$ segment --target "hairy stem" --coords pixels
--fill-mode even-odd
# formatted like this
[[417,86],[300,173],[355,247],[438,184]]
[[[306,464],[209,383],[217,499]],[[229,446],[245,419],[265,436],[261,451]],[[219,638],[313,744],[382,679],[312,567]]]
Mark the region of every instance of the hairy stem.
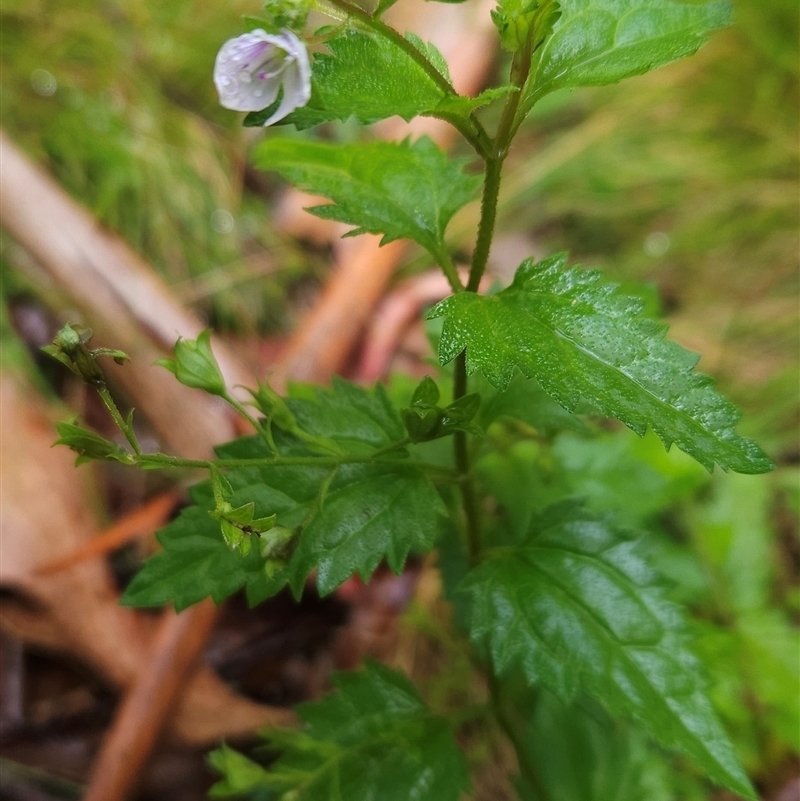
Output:
[[231,396],[226,394],[224,398],[228,404],[250,423],[255,430],[265,443],[268,449],[273,455],[278,455],[270,432],[265,425],[260,424],[244,405]]
[[142,455],[141,447],[132,428],[122,416],[116,404],[106,386],[96,386],[97,391],[102,401],[112,417],[115,423],[124,435],[137,457]]
[[511,82],[519,89],[508,96],[503,111],[491,154],[486,159],[486,168],[481,207],[481,218],[467,286],[468,291],[477,292],[487,264],[495,227],[502,168],[516,129],[515,122],[523,87],[529,74],[531,65],[530,46],[519,51],[513,58],[511,72]]
[[[461,479],[460,484],[466,522],[466,529],[467,541],[470,563],[474,565],[478,563],[482,548],[480,534],[480,508],[478,498],[470,474],[470,464],[467,433],[463,431],[455,431],[454,436],[454,448],[456,468]],[[463,351],[455,360],[454,385],[453,396],[456,401],[467,393],[466,355]]]
[[478,231],[478,235],[472,261],[467,287],[468,291],[477,292],[486,267],[494,233],[503,159],[494,156],[486,160],[486,170],[481,205],[481,214]]
[[464,288],[454,263],[449,254],[443,247],[440,252],[434,254],[437,262],[441,268],[451,288],[454,293],[464,292]]

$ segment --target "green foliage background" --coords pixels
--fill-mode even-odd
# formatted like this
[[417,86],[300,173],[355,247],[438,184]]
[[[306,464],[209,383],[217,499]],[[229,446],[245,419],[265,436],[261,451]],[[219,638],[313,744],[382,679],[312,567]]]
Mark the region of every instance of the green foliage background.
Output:
[[[744,410],[740,433],[757,438],[777,460],[779,470],[761,478],[706,472],[678,452],[666,455],[653,435],[641,440],[628,432],[563,433],[549,443],[526,439],[479,463],[482,480],[494,492],[513,526],[522,530],[535,510],[528,499],[584,495],[593,509],[622,511],[628,522],[654,530],[648,546],[657,566],[675,581],[673,597],[694,610],[695,648],[712,675],[711,694],[747,769],[766,789],[779,787],[800,751],[797,660],[800,612],[797,448],[798,12],[795,0],[736,0],[736,27],[719,35],[694,58],[622,85],[577,92],[558,91],[541,102],[520,134],[506,170],[494,262],[502,269],[505,253],[542,254],[568,249],[574,261],[602,269],[648,301],[649,314],[666,313],[675,339],[704,356],[699,369],[719,378],[719,388]],[[179,294],[228,330],[273,330],[289,323],[284,309],[287,291],[298,278],[320,274],[314,260],[270,227],[270,186],[250,179],[244,164],[253,135],[216,104],[210,74],[218,45],[241,30],[237,14],[254,11],[252,3],[191,3],[180,0],[127,0],[100,4],[87,0],[6,0],[2,9],[2,118],[5,129],[105,223],[121,234],[166,276]],[[525,798],[608,798],[601,777],[625,761],[632,789],[618,798],[708,798],[710,790],[690,772],[672,775],[636,732],[618,732],[610,739],[583,726],[582,749],[599,769],[596,788],[557,787],[570,768],[555,772],[548,790],[524,788]],[[4,237],[1,255],[6,294],[28,289],[14,266],[16,248]],[[457,214],[451,231],[466,249],[475,230],[475,206]],[[408,272],[430,266],[421,250],[404,268]],[[575,741],[564,714],[556,717],[566,729],[553,735]],[[537,720],[555,714],[549,701],[537,706]],[[535,752],[547,777],[548,754]]]

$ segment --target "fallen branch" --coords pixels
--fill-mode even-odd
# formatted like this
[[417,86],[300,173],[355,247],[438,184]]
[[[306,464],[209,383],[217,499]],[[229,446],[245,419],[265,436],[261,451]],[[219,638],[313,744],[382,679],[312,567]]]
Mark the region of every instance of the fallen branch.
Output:
[[[178,384],[169,372],[151,367],[155,360],[168,354],[179,336],[195,338],[204,325],[176,301],[164,283],[120,238],[101,228],[87,211],[70,198],[51,177],[33,163],[0,130],[0,225],[30,253],[47,275],[84,315],[84,321],[96,331],[93,345],[117,348],[130,354],[132,360],[123,366],[105,365],[111,379],[126,389],[171,449],[190,458],[208,458],[214,445],[232,438],[234,432],[229,411],[219,400]],[[252,383],[252,376],[224,347],[215,341],[214,349],[229,386]],[[36,270],[29,266],[31,280],[38,280]]]
[[36,569],[36,575],[47,576],[65,570],[85,560],[102,556],[138,538],[150,535],[163,526],[181,499],[181,494],[175,490],[160,495],[118,520],[103,532],[93,537],[83,545],[64,556],[47,562]]

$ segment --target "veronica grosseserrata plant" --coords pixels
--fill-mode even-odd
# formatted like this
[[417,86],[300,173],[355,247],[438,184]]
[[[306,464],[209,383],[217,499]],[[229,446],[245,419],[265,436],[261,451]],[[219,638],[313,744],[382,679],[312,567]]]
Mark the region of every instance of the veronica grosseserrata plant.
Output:
[[[337,378],[329,388],[298,388],[282,399],[266,383],[253,389],[249,406],[231,397],[214,358],[208,331],[194,341],[180,340],[166,366],[184,384],[221,396],[251,423],[255,434],[220,447],[215,461],[189,460],[141,450],[130,419],[123,419],[107,390],[97,357],[122,353],[88,349],[89,333],[67,327],[47,350],[97,388],[131,446],[126,450],[73,423],[60,426],[61,441],[77,451],[80,459],[111,459],[145,468],[194,467],[209,470],[209,480],[192,488],[192,505],[158,535],[164,549],[148,561],[123,595],[126,605],[186,607],[210,595],[217,603],[243,588],[253,605],[288,587],[298,599],[311,578],[324,596],[355,574],[366,580],[383,560],[398,573],[410,553],[425,554],[439,545],[446,588],[475,667],[486,677],[487,697],[473,717],[503,729],[517,753],[520,799],[655,799],[650,781],[627,748],[634,736],[612,722],[627,720],[666,749],[682,753],[714,782],[746,798],[757,798],[706,695],[699,665],[689,648],[681,610],[667,601],[632,532],[570,497],[549,504],[546,491],[522,525],[510,525],[500,498],[488,504],[493,482],[480,481],[475,466],[503,445],[490,431],[543,438],[589,413],[619,420],[640,435],[653,430],[667,448],[675,445],[705,467],[757,474],[772,468],[759,446],[734,432],[739,413],[694,368],[698,358],[663,338],[665,329],[599,273],[570,265],[566,253],[522,262],[509,286],[491,295],[478,294],[493,237],[503,165],[517,131],[539,99],[556,90],[613,83],[692,54],[731,19],[727,2],[688,3],[666,0],[502,0],[491,15],[511,62],[508,83],[469,98],[454,91],[445,60],[433,45],[392,29],[381,17],[393,0],[381,0],[372,12],[343,0],[321,0],[312,7],[329,15],[331,24],[309,36],[305,23],[313,3],[271,3],[260,18],[246,18],[248,32],[221,47],[213,75],[223,106],[248,113],[245,125],[292,125],[299,130],[353,118],[364,125],[395,115],[436,117],[454,126],[471,149],[480,174],[427,140],[333,144],[311,139],[271,137],[255,148],[256,165],[279,173],[295,186],[333,201],[310,212],[392,240],[409,238],[425,249],[447,278],[453,293],[428,312],[442,323],[437,352],[450,388],[427,376],[399,409],[380,385],[367,389]],[[303,729],[266,732],[277,758],[267,768],[224,746],[210,757],[222,777],[211,795],[309,801],[318,799],[452,801],[469,792],[469,769],[456,735],[463,712],[429,707],[406,676],[373,662],[361,671],[337,676],[332,695],[300,708]],[[467,281],[461,282],[445,234],[453,214],[480,195],[481,216]],[[477,111],[491,103],[503,103],[496,131],[487,131]],[[451,438],[450,460],[431,460],[426,442]],[[554,758],[543,750],[547,737],[568,745]]]

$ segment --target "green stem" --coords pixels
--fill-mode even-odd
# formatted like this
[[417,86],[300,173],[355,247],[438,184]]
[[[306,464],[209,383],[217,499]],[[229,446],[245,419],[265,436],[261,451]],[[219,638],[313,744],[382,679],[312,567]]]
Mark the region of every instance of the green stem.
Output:
[[[461,480],[460,485],[466,521],[466,529],[467,541],[470,563],[475,566],[480,560],[482,548],[480,534],[480,509],[478,500],[470,474],[470,464],[467,434],[462,431],[456,431],[454,435],[454,449],[456,468]],[[466,367],[466,355],[464,351],[455,359],[454,384],[453,396],[455,401],[467,394],[468,385]]]
[[458,274],[455,264],[446,250],[442,248],[439,252],[433,254],[447,279],[454,293],[459,293],[464,291],[464,287]]
[[273,455],[277,455],[274,443],[270,433],[265,426],[261,425],[247,409],[244,405],[230,395],[226,394],[223,399],[252,425],[255,430],[266,444],[268,449]]
[[[497,136],[490,154],[485,157],[485,174],[481,206],[481,214],[475,248],[466,289],[471,292],[477,292],[488,262],[489,253],[494,235],[503,162],[507,154],[514,117],[519,101],[519,92],[515,92],[507,99]],[[470,459],[466,432],[455,432],[454,445],[456,466],[462,480],[461,485],[466,520],[468,549],[471,563],[476,565],[481,556],[480,525],[480,506],[470,474]],[[454,385],[454,401],[466,395],[468,386],[466,366],[466,356],[463,351],[455,360]],[[515,71],[512,64],[512,77],[515,82],[522,80],[527,73],[524,69]]]
[[[394,449],[396,444],[371,454],[354,456],[281,456],[269,458],[226,458],[211,460],[188,459],[161,453],[138,454],[137,462],[144,467],[157,468],[168,468],[209,469],[213,466],[221,469],[243,467],[298,466],[321,467],[336,467],[347,464],[385,463],[398,464],[397,460],[383,460],[377,457]],[[457,476],[453,471],[438,465],[413,461],[401,463],[432,473],[441,475],[445,480],[456,480]]]
[[481,214],[477,239],[472,261],[467,287],[468,291],[477,292],[486,267],[494,233],[503,159],[497,156],[487,158],[484,184],[481,205]]
[[[510,77],[512,84],[518,87],[518,91],[514,92],[508,96],[498,128],[496,139],[496,154],[501,160],[505,159],[512,140],[520,122],[516,118],[524,87],[530,72],[532,60],[531,44],[529,40],[527,46],[518,51],[513,57]],[[534,33],[532,29],[529,34],[529,38]]]
[[113,419],[115,423],[124,435],[137,457],[142,455],[141,447],[132,428],[122,416],[116,404],[104,383],[103,385],[95,385],[98,393],[100,397]]
[[481,206],[481,218],[467,286],[468,291],[477,292],[487,264],[495,227],[502,169],[507,154],[516,129],[515,120],[523,88],[529,74],[531,65],[531,54],[529,46],[516,53],[512,62],[511,81],[519,90],[509,95],[503,110],[492,153],[486,159],[486,167]]
[[[390,40],[420,66],[437,86],[447,95],[457,95],[451,84],[430,61],[427,57],[416,48],[413,43],[381,20],[372,16],[346,0],[327,0],[330,4],[348,14],[348,16],[370,29]],[[425,116],[438,117],[454,126],[483,159],[489,155],[488,147],[491,141],[481,123],[472,115],[467,119],[454,115],[433,113]]]
[[299,535],[309,525],[321,507],[328,490],[338,470],[338,465],[329,474],[321,484],[310,507],[301,521],[294,529],[294,534]]

